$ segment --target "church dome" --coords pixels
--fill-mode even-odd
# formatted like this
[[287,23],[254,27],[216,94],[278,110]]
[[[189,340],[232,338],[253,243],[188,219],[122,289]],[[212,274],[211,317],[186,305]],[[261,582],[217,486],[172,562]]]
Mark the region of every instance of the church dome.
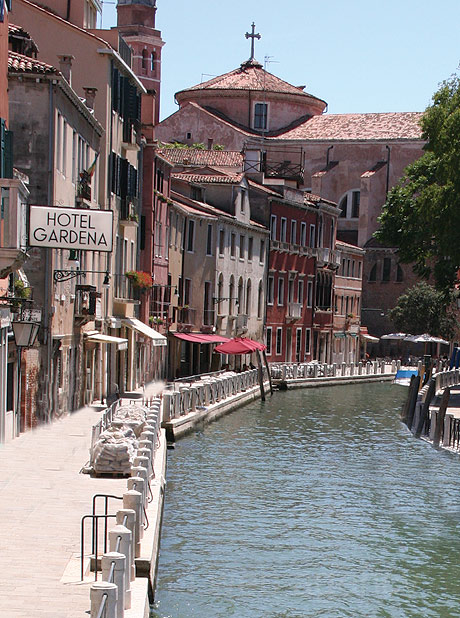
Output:
[[256,59],[250,59],[234,70],[176,93],[176,99],[181,108],[191,102],[218,112],[232,122],[250,129],[263,132],[276,131],[288,126],[302,118],[322,114],[327,105],[325,101],[305,92],[303,87],[296,87],[266,71]]

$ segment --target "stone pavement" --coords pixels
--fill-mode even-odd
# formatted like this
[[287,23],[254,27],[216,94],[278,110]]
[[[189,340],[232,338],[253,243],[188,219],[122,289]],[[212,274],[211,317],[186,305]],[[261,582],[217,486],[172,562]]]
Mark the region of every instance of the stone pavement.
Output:
[[[79,472],[89,458],[91,428],[101,417],[101,409],[86,407],[53,423],[25,433],[8,444],[0,446],[0,616],[7,618],[83,618],[88,615],[90,580],[79,584],[80,522],[83,515],[91,513],[92,497],[95,493],[108,493],[120,496],[126,489],[126,479],[93,478]],[[160,392],[164,384],[158,383],[149,390],[153,394]],[[122,503],[115,501],[113,513]],[[90,540],[88,521],[88,542]]]
[[[450,396],[448,406],[446,413],[451,415],[455,418],[460,418],[460,385],[450,387]],[[440,404],[441,400],[441,396],[436,396],[431,405],[430,403],[430,409],[436,410],[439,409]]]

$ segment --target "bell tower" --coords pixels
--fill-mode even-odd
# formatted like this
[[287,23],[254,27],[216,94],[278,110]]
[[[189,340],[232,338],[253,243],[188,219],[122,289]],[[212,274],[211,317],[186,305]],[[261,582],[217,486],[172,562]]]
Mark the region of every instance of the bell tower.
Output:
[[132,51],[132,68],[149,93],[155,93],[155,124],[159,123],[159,113],[161,78],[161,53],[164,43],[161,37],[161,32],[156,29],[156,0],[118,0],[117,7],[117,27],[124,40],[130,47]]

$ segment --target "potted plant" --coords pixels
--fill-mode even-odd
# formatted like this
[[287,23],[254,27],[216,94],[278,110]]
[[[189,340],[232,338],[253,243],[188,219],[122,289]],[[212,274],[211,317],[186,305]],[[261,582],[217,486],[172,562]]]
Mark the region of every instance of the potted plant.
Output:
[[153,281],[151,276],[149,273],[142,271],[128,271],[124,274],[131,282],[134,287],[143,290],[149,289],[153,287]]

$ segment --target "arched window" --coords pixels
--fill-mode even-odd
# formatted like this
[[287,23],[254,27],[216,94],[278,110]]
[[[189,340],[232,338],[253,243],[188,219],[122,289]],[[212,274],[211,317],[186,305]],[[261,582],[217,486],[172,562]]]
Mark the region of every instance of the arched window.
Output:
[[323,247],[323,218],[321,214],[319,218],[318,229],[317,246],[319,247]]
[[333,220],[331,220],[330,235],[330,248],[333,249],[335,244],[335,225]]
[[262,318],[263,304],[263,288],[262,281],[259,282],[258,295],[257,316],[258,318]]
[[234,315],[233,309],[234,305],[234,279],[233,274],[230,279],[229,288],[229,315]]
[[155,53],[153,52],[151,52],[150,59],[150,71],[153,72],[155,71]]
[[404,277],[403,276],[403,271],[400,265],[401,264],[397,264],[396,278],[396,282],[402,282]]
[[354,190],[350,190],[345,193],[339,201],[339,207],[341,211],[340,218],[350,218],[355,219],[359,218],[360,196],[360,191],[356,189]]
[[148,53],[146,49],[143,49],[142,52],[142,67],[143,69],[147,69],[147,57]]
[[222,302],[224,286],[223,279],[223,275],[221,272],[218,279],[217,293],[218,303],[218,314],[222,314]]
[[245,314],[248,316],[252,315],[251,314],[251,281],[249,278],[246,285],[246,309]]
[[243,312],[243,291],[244,293],[243,286],[243,280],[244,279],[240,278],[238,284],[238,292],[237,296],[238,304],[238,314],[242,314]]

